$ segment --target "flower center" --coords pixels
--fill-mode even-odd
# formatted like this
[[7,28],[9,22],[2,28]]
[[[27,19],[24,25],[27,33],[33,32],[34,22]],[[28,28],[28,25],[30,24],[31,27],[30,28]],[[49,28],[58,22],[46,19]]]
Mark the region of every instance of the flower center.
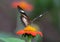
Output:
[[28,26],[24,28],[24,31],[37,31],[35,27],[28,25]]

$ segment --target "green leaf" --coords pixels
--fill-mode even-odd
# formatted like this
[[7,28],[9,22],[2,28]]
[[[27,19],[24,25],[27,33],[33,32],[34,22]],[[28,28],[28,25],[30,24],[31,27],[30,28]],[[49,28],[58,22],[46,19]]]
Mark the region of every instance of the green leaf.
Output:
[[0,38],[0,42],[2,41],[3,42],[25,42],[25,41],[18,38],[9,37],[7,38]]

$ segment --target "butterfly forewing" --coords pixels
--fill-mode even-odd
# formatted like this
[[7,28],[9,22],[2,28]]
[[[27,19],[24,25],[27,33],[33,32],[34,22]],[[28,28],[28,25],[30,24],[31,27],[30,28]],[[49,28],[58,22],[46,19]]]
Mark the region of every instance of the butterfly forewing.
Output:
[[38,16],[36,17],[31,21],[32,23],[38,21],[36,22],[41,21],[43,20],[41,19],[44,19],[48,13],[48,11],[46,11],[44,12]]

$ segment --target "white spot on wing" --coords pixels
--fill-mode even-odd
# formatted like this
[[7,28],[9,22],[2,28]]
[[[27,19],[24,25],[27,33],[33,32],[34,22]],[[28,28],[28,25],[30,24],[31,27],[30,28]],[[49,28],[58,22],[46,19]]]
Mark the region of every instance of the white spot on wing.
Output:
[[24,13],[23,9],[22,11],[21,9],[20,11]]
[[22,19],[26,26],[27,25],[28,25],[27,19],[23,17]]
[[42,17],[42,13],[41,15],[38,17]]

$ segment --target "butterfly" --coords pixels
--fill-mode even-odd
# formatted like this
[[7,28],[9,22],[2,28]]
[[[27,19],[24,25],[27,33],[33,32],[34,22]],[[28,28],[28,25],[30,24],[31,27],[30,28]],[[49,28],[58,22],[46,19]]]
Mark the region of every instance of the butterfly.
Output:
[[19,6],[17,6],[18,11],[21,15],[20,18],[24,25],[25,26],[26,26],[32,23],[38,19],[39,18],[41,18],[49,12],[47,11],[42,14],[41,14],[37,17],[32,20],[31,21],[29,16],[27,16],[27,15],[23,9]]

